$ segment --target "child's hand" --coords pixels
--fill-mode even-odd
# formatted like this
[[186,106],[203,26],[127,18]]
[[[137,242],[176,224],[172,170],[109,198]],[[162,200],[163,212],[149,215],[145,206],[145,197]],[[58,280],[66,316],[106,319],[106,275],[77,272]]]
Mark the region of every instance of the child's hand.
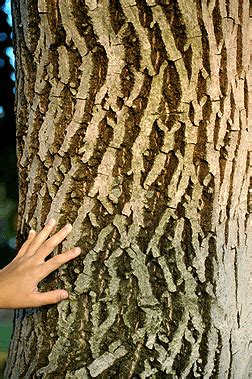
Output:
[[59,289],[43,293],[39,292],[37,286],[39,282],[55,270],[65,263],[76,257],[80,254],[80,248],[74,248],[56,256],[50,259],[45,262],[45,258],[60,244],[71,231],[72,227],[69,223],[58,232],[48,239],[49,235],[53,231],[56,224],[55,220],[51,219],[45,226],[41,232],[37,234],[34,230],[30,231],[27,241],[22,246],[14,260],[0,271],[0,308],[23,308],[36,307],[48,304],[56,303],[67,298],[68,294],[66,290]]

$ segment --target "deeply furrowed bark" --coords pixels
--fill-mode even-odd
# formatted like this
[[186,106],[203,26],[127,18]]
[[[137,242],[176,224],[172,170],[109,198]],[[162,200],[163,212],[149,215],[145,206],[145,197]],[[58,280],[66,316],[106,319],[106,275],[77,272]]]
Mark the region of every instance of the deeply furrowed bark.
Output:
[[251,313],[251,252],[249,191],[251,171],[250,151],[251,127],[249,120],[249,1],[228,0],[176,0],[170,1],[148,0],[89,0],[25,1],[14,2],[17,66],[17,130],[20,195],[18,230],[18,247],[24,239],[30,227],[40,229],[48,217],[55,217],[61,226],[68,221],[73,223],[73,234],[63,245],[63,250],[74,245],[82,246],[82,256],[42,283],[41,290],[64,286],[71,293],[70,300],[38,310],[21,310],[16,312],[14,332],[5,376],[9,378],[138,378],[247,378],[250,367]]

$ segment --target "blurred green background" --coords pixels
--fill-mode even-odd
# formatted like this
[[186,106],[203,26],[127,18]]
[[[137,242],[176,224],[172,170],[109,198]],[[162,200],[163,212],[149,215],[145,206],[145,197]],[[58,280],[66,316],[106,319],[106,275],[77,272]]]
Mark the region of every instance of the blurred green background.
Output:
[[[15,143],[15,119],[14,108],[15,86],[14,58],[12,44],[12,30],[11,7],[10,0],[0,0],[0,137],[0,231],[0,269],[10,262],[15,255],[15,249],[16,219],[18,190],[16,166]],[[7,355],[7,353],[12,332],[12,325],[13,311],[1,309],[0,312],[0,378],[3,378],[3,370]]]
[[9,343],[11,336],[13,327],[12,326],[13,311],[9,310],[0,310],[0,379],[4,378],[3,373],[4,368],[8,352]]

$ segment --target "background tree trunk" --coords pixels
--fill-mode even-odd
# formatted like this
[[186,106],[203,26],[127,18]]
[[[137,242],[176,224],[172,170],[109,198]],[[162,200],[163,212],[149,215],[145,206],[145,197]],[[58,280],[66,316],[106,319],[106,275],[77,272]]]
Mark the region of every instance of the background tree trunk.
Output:
[[6,372],[7,378],[138,378],[248,378],[251,357],[251,225],[249,203],[251,126],[248,122],[249,88],[249,0],[221,0],[123,0],[82,0],[14,1],[17,66],[17,129],[20,196],[18,230],[18,247],[26,236],[30,227],[40,229],[48,217],[54,216],[61,226],[68,221],[73,223],[73,233],[62,248],[77,245],[82,247],[82,256],[40,285],[42,290],[61,285],[71,292],[70,300],[38,310],[21,310],[16,312],[15,327]]

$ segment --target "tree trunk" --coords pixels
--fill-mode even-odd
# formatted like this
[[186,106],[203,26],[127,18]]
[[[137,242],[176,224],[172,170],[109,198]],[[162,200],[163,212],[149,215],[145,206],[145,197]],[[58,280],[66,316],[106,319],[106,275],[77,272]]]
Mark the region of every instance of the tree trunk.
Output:
[[42,282],[41,290],[59,286],[71,291],[70,299],[57,305],[34,310],[16,310],[14,331],[5,376],[10,378],[248,378],[251,356],[251,225],[249,188],[252,163],[249,156],[251,136],[249,128],[249,0],[243,0],[112,0],[108,1],[46,0],[14,1],[17,67],[17,130],[20,195],[18,230],[18,247],[26,236],[30,227],[40,229],[48,217],[55,217],[61,226],[67,222],[73,223],[73,234],[63,245],[63,250],[76,244],[82,247],[82,256]]

